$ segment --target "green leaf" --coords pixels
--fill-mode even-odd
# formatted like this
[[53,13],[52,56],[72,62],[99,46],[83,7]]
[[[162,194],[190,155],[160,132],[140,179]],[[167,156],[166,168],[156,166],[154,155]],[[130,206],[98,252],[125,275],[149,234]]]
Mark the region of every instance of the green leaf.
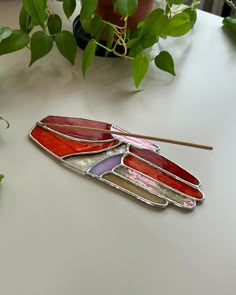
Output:
[[228,29],[234,32],[236,32],[236,16],[232,16],[234,17],[225,17],[223,20],[223,24],[224,28]]
[[163,10],[161,9],[155,9],[148,15],[144,21],[143,25],[141,28],[140,35],[145,38],[146,36],[147,38],[160,36],[166,28],[167,25],[169,21],[167,15],[165,15]]
[[139,86],[139,85],[144,78],[147,72],[149,65],[149,58],[148,56],[144,54],[139,54],[141,55],[138,55],[134,58],[132,68],[132,74],[134,82],[134,83],[137,89]]
[[51,50],[53,45],[53,41],[51,37],[43,32],[44,31],[38,31],[33,34],[31,38],[30,48],[31,50],[31,60],[29,66],[30,66],[37,60],[48,54]]
[[85,76],[87,71],[95,55],[97,45],[96,40],[92,39],[88,42],[88,43],[83,53],[82,60],[82,71],[84,78]]
[[132,37],[133,38],[128,41],[127,46],[128,48],[137,47],[137,43],[141,44],[143,49],[151,47],[154,44],[158,41],[160,35],[162,34],[166,27],[169,21],[168,17],[163,13],[165,12],[161,9],[156,9],[151,12],[143,22],[141,27],[133,34],[132,33]]
[[61,54],[72,64],[74,64],[77,51],[77,44],[75,38],[71,32],[67,31],[63,31],[60,33],[56,34],[56,38],[55,39],[57,47]]
[[191,28],[193,28],[196,22],[197,18],[197,14],[196,9],[193,9],[189,7],[189,8],[184,9],[183,12],[187,13],[189,15],[189,19],[191,24]]
[[94,15],[91,20],[89,26],[89,32],[93,38],[94,37],[98,42],[100,40],[105,31],[106,27],[106,23],[102,20],[101,16],[97,15]]
[[62,26],[62,21],[60,17],[56,14],[52,14],[51,16],[50,14],[47,22],[48,29],[50,34],[53,35],[54,35],[61,32]]
[[170,19],[165,31],[164,30],[164,34],[169,35],[167,36],[177,37],[181,36],[187,33],[191,28],[191,24],[189,16],[187,13],[182,12],[175,15]]
[[[108,28],[108,32],[107,36],[106,45],[107,48],[111,49],[114,41],[114,28],[113,26],[109,26]],[[106,57],[109,53],[109,51],[106,51]]]
[[72,15],[76,7],[76,0],[64,0],[63,3],[63,8],[64,12],[68,19],[71,15]]
[[6,124],[6,128],[9,128],[10,125],[8,121],[2,117],[0,115],[0,120],[3,120]]
[[90,34],[90,24],[92,17],[94,14],[97,7],[98,1],[99,0],[83,0],[82,7],[80,13],[80,18],[81,24],[83,28],[85,31],[86,32]]
[[4,177],[4,175],[2,174],[0,174],[0,183]]
[[136,45],[141,43],[139,42],[141,38],[141,36],[135,35],[137,36],[133,38],[129,40],[128,40],[127,44],[127,48],[131,48],[136,46],[138,46]]
[[159,38],[158,37],[150,36],[145,36],[145,37],[141,39],[142,48],[144,48],[142,49],[148,48],[155,44],[156,43],[157,43]]
[[13,30],[11,35],[7,38],[2,40],[2,41],[0,44],[0,55],[7,54],[13,52],[14,52],[23,48],[26,47],[30,40],[29,36],[24,32],[20,30]]
[[27,33],[28,33],[32,30],[31,21],[31,17],[27,11],[25,10],[24,6],[22,6],[19,17],[19,22],[21,30]]
[[129,51],[128,56],[133,57],[133,58],[138,55],[142,54],[143,50],[143,49],[140,43],[137,43],[129,49]]
[[91,18],[95,11],[97,7],[98,1],[99,0],[83,0],[83,1],[80,13],[80,19],[83,20],[89,20]]
[[167,16],[165,15],[163,10],[161,9],[155,9],[149,14],[143,22],[141,27],[132,34],[132,39],[128,40],[127,47],[129,48],[136,47],[137,49],[137,43],[141,44],[143,49],[150,47],[158,41],[159,37],[162,33],[166,27],[169,21]]
[[130,16],[134,13],[138,6],[138,1],[136,0],[112,0],[115,11],[116,9],[122,16],[127,17],[125,16]]
[[4,39],[8,38],[12,33],[12,29],[8,27],[6,27],[2,25],[0,25],[0,42]]
[[46,16],[46,12],[47,0],[22,0],[25,10],[29,13],[33,20],[33,22],[39,24],[44,30],[45,26],[45,21],[47,14]]
[[167,52],[165,51],[161,51],[155,58],[155,64],[158,68],[171,74],[175,76],[174,63],[171,55]]

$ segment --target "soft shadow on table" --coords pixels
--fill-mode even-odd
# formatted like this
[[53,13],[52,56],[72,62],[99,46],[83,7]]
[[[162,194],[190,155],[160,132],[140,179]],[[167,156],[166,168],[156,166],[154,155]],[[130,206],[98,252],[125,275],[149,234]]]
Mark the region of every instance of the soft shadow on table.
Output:
[[230,42],[231,46],[235,48],[236,50],[236,32],[230,31],[230,30],[223,27],[222,26],[222,30],[224,34],[227,38],[228,41]]
[[[125,87],[122,88],[118,86],[114,93],[119,96],[119,100],[122,101],[127,101],[128,99],[137,97],[141,94],[145,94],[145,90],[150,88],[150,83],[153,84],[154,82],[156,86],[165,86],[169,85],[173,82],[174,78],[167,73],[161,73],[160,69],[155,69],[153,65],[150,65],[148,74],[147,75],[141,83],[139,88],[138,89],[134,86],[133,82],[130,83],[129,88]],[[131,75],[129,79],[132,79]]]
[[[150,65],[147,75],[141,83],[139,89],[136,89],[132,77],[132,69],[131,64],[120,59],[107,59],[100,57],[95,58],[87,74],[86,79],[83,78],[80,67],[81,67],[79,58],[73,67],[67,64],[63,59],[57,64],[57,56],[40,60],[30,68],[25,64],[19,62],[19,55],[16,55],[14,64],[14,59],[9,63],[6,72],[1,76],[0,87],[3,96],[9,93],[13,95],[19,95],[19,99],[24,99],[20,93],[25,93],[28,97],[32,96],[32,102],[36,93],[41,102],[46,101],[51,97],[57,97],[57,102],[62,98],[71,95],[86,95],[86,101],[90,99],[89,93],[102,93],[104,90],[110,92],[111,96],[115,97],[119,96],[119,99],[124,102],[130,99],[138,96],[154,85],[167,87],[173,82],[175,78],[169,74],[157,69],[153,61]],[[22,59],[26,59],[22,53]],[[103,99],[107,97],[107,92]],[[11,88],[14,91],[10,92]]]
[[[141,207],[145,208],[145,209],[158,214],[162,214],[166,211],[169,210],[173,210],[180,213],[181,214],[190,214],[194,211],[192,210],[188,210],[177,207],[171,204],[170,204],[165,208],[161,208],[152,206],[145,203],[137,199],[126,193],[115,188],[109,186],[97,180],[98,181],[92,181],[91,185],[99,185],[105,188],[103,189],[105,190],[109,190],[114,193],[115,194],[111,197],[125,198],[131,202],[131,204],[134,203],[133,205],[141,206]],[[88,177],[87,179],[90,181],[90,180]]]
[[[117,196],[120,197],[124,197],[130,201],[131,202],[135,203],[135,205],[141,206],[146,209],[150,211],[154,212],[158,214],[163,213],[168,210],[173,210],[182,214],[191,214],[192,212],[192,210],[188,210],[180,208],[170,204],[165,208],[160,208],[149,205],[141,201],[136,199],[133,197],[121,191],[117,191],[117,189],[111,187],[107,188],[114,192],[117,192]],[[105,188],[104,186],[104,190]],[[101,184],[103,185],[102,183]],[[105,186],[105,184],[104,185]]]
[[[0,210],[2,206],[2,199],[3,193],[2,192],[3,188],[2,187],[4,184],[4,178],[1,183],[0,181]],[[1,173],[3,172],[2,170]]]
[[[154,62],[150,62],[149,69],[147,75],[141,83],[139,89],[136,89],[134,85],[130,88],[117,88],[116,94],[120,95],[120,99],[126,100],[131,97],[135,97],[141,92],[145,93],[145,89],[149,89],[151,84],[155,83],[155,86],[168,86],[175,81],[176,77],[159,69],[155,66]],[[153,51],[154,56],[158,54],[161,51],[167,50],[172,54],[174,59],[175,67],[180,72],[183,68],[185,63],[188,62],[188,53],[192,44],[191,38],[189,39],[184,37],[179,39],[174,38],[166,40],[162,40],[165,41],[157,43]]]
[[167,51],[172,55],[174,62],[175,69],[181,71],[181,68],[183,68],[184,64],[188,62],[188,56],[190,55],[191,49],[193,42],[193,33],[191,30],[185,37],[185,35],[181,37],[177,38],[170,37],[165,40],[160,40],[158,44],[159,50],[160,51]]
[[[2,146],[5,142],[2,136],[0,138],[0,145]],[[0,130],[2,133],[1,127]]]

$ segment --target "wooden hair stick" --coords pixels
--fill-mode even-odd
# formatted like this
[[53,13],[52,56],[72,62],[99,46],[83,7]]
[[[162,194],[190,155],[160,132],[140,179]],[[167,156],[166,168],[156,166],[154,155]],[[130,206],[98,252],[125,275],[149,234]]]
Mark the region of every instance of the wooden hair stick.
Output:
[[82,126],[75,125],[71,125],[52,123],[37,122],[36,125],[42,127],[59,127],[77,129],[91,131],[99,132],[117,135],[144,139],[151,140],[168,143],[173,144],[180,145],[197,148],[208,150],[213,150],[213,148],[214,147],[205,145],[187,142],[176,140],[169,139],[156,137],[147,135],[136,134],[134,133],[116,131],[103,129],[99,128]]

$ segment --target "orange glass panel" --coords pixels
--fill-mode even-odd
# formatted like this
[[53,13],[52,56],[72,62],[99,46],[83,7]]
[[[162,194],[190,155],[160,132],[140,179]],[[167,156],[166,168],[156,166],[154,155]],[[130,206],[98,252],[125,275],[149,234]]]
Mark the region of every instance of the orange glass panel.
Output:
[[110,141],[108,142],[96,142],[98,143],[81,142],[64,138],[52,132],[46,130],[40,127],[36,127],[32,130],[31,134],[34,139],[35,139],[42,145],[47,149],[59,157],[63,157],[68,155],[81,153],[101,151],[112,147],[117,145],[120,142],[117,140]]

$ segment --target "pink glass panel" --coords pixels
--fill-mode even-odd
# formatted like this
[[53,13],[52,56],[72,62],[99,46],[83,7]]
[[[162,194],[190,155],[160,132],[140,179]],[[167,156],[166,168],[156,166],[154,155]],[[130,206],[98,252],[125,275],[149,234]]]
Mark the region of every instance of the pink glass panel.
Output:
[[[49,123],[54,123],[64,125],[81,126],[97,128],[101,129],[110,130],[111,124],[96,121],[92,120],[78,118],[74,118],[55,116],[49,116],[45,118],[40,122]],[[54,126],[50,126],[50,128],[63,134],[71,136],[77,138],[96,141],[99,140],[104,140],[113,139],[112,135],[110,134],[100,132],[96,131],[82,130],[73,128]]]
[[150,192],[163,196],[166,199],[172,203],[178,206],[183,207],[187,209],[192,209],[195,207],[196,203],[192,198],[185,196],[178,192],[173,191],[171,188],[167,188],[160,183],[142,174],[137,171],[132,169],[125,166],[118,166],[115,170],[115,172],[124,177],[136,183]]
[[130,152],[146,160],[163,169],[173,174],[186,181],[195,185],[199,185],[200,184],[198,179],[184,169],[179,166],[161,155],[149,150],[145,149],[140,149],[133,146],[129,148]]
[[31,134],[34,139],[35,139],[42,145],[47,149],[56,155],[60,157],[66,156],[68,155],[81,153],[94,152],[105,150],[117,145],[119,142],[116,140],[111,141],[107,142],[96,143],[82,142],[67,139],[56,134],[52,132],[46,130],[40,127],[36,127],[32,130]]
[[[126,136],[122,136],[114,134],[113,137],[125,142],[126,142],[143,147],[149,149],[155,150],[159,150],[160,148],[156,145],[152,143],[149,141],[143,139],[132,137]],[[123,129],[117,126],[113,125],[112,124],[111,129],[113,131],[126,132],[128,132]]]

